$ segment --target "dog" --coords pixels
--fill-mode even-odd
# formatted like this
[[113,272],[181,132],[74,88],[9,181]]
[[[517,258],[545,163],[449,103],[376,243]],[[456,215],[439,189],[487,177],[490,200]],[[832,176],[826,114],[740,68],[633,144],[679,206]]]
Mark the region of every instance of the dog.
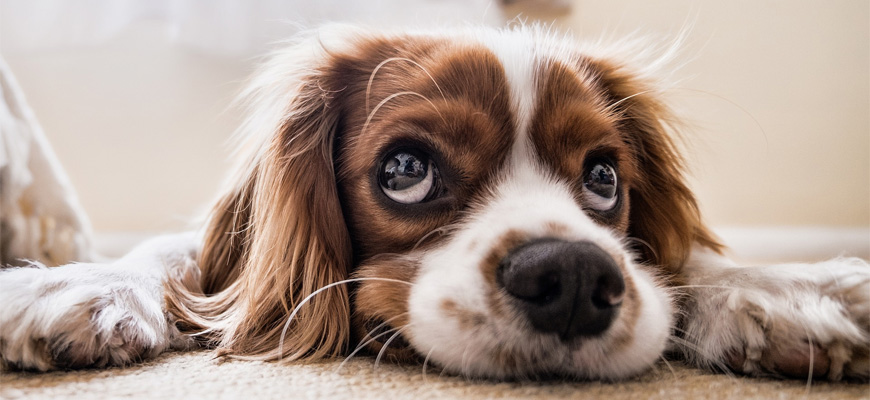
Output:
[[466,28],[450,31],[384,32],[334,25],[301,37],[269,58],[243,94],[250,114],[239,130],[239,164],[201,231],[160,237],[146,242],[115,262],[7,268],[0,272],[0,358],[7,368],[38,370],[125,365],[171,350],[208,346],[224,357],[266,360],[306,360],[353,355],[362,350],[395,360],[422,360],[453,374],[494,379],[531,379],[553,376],[575,379],[619,380],[642,374],[667,353],[677,353],[697,367],[743,374],[866,380],[870,374],[870,268],[864,260],[841,258],[815,264],[742,266],[722,255],[725,248],[703,223],[695,198],[686,183],[675,137],[677,123],[662,97],[661,68],[672,51],[653,59],[647,47],[579,43],[540,27],[526,26],[508,29]]

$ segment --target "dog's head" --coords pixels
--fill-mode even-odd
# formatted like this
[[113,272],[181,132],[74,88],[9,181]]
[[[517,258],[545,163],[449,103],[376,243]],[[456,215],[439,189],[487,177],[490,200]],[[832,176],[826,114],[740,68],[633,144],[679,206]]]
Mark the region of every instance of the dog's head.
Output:
[[[667,130],[668,112],[647,77],[597,51],[534,28],[430,33],[381,34],[335,27],[327,34],[320,32],[273,56],[252,86],[252,114],[242,131],[250,153],[231,192],[221,200],[211,220],[201,258],[205,297],[188,296],[176,312],[192,329],[205,329],[227,352],[271,358],[295,358],[347,354],[357,343],[396,357],[424,357],[448,370],[473,376],[514,377],[556,374],[579,377],[620,378],[643,370],[659,357],[671,331],[673,309],[663,281],[678,272],[694,242],[717,246],[702,226],[693,197],[681,178],[679,159]],[[352,284],[335,284],[351,277]]]

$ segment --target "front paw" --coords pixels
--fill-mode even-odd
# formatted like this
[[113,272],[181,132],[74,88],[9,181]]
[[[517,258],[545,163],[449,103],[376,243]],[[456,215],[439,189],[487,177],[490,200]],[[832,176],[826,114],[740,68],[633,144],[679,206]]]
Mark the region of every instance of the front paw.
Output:
[[5,367],[44,371],[59,368],[99,367],[123,365],[154,356],[169,347],[171,332],[161,308],[162,283],[152,278],[127,274],[122,269],[111,266],[94,264],[76,264],[57,268],[17,268],[0,271],[0,360]]
[[810,265],[787,265],[728,269],[702,285],[688,288],[687,315],[682,324],[688,359],[702,366],[721,367],[751,375],[777,375],[824,378],[838,380],[845,378],[866,380],[870,374],[870,266],[860,259],[837,259]]

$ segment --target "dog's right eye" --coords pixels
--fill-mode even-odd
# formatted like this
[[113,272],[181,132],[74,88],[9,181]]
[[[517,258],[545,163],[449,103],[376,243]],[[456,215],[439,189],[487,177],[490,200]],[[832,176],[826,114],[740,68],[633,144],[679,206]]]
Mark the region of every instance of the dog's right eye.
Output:
[[617,175],[613,166],[607,162],[599,162],[593,164],[588,170],[584,179],[584,196],[592,209],[599,211],[607,211],[612,209],[616,206],[618,198],[617,181]]
[[439,181],[439,173],[436,165],[427,155],[413,150],[398,150],[391,153],[385,158],[380,167],[379,178],[381,189],[390,199],[403,204],[415,204],[430,200],[438,193]]

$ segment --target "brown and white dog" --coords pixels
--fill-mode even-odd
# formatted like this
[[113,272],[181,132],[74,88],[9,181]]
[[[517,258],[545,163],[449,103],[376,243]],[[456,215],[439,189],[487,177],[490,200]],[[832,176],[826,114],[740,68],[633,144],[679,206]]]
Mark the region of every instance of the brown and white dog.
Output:
[[152,357],[170,348],[213,347],[222,355],[246,359],[289,360],[345,356],[362,347],[397,359],[420,358],[459,375],[504,379],[549,376],[618,380],[645,371],[669,349],[682,352],[689,362],[702,368],[726,368],[743,373],[866,379],[870,373],[870,269],[864,260],[843,258],[817,264],[742,267],[720,255],[723,248],[702,222],[694,196],[684,181],[672,129],[673,121],[655,78],[663,63],[643,47],[584,45],[535,27],[400,33],[381,33],[346,27],[333,27],[304,36],[270,58],[245,94],[251,114],[240,130],[241,165],[201,233],[167,236],[149,241],[113,263],[6,269],[0,273],[0,358],[6,366],[43,371],[58,368],[121,365]]

